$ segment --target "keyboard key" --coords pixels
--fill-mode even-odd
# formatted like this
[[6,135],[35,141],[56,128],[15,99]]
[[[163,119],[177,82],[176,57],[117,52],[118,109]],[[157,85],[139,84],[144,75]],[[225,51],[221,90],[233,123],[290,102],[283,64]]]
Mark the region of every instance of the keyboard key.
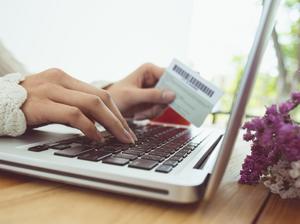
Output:
[[105,146],[101,148],[96,147],[98,148],[96,149],[101,149],[103,151],[114,153],[118,153],[122,151],[122,150],[117,147]]
[[178,152],[190,154],[192,150],[184,148],[182,149]]
[[75,141],[72,142],[76,143],[83,144],[90,144],[88,145],[93,144],[94,141],[90,139],[85,136],[80,136],[82,137],[79,137],[73,140]]
[[55,152],[54,155],[69,157],[75,157],[80,155],[93,149],[82,145],[77,145],[75,146],[71,146],[73,147],[69,148],[59,151]]
[[116,165],[122,166],[128,164],[130,160],[129,159],[121,158],[113,157],[109,157],[105,159],[102,162],[104,163]]
[[171,159],[169,160],[174,160],[178,162],[180,162],[184,159],[182,157],[178,156],[173,156],[169,158]]
[[174,168],[172,166],[166,165],[160,165],[159,167],[154,170],[157,172],[168,173]]
[[50,147],[52,149],[62,150],[68,148],[72,147],[70,145],[62,144],[58,144]]
[[115,157],[122,158],[126,159],[133,160],[137,159],[139,157],[136,155],[129,154],[123,153],[119,153],[115,155]]
[[182,157],[185,158],[188,154],[186,152],[182,152],[180,151],[176,153],[175,154],[174,156]]
[[104,151],[101,149],[95,149],[91,150],[87,152],[82,154],[83,155],[78,156],[78,159],[93,161],[99,161],[112,155],[112,153],[108,151]]
[[171,161],[170,159],[166,161],[162,164],[164,165],[173,166],[174,167],[178,165],[178,161],[172,160]]
[[129,149],[129,145],[125,144],[117,147],[119,150],[124,151]]
[[40,145],[28,148],[29,151],[38,152],[39,152],[43,151],[48,150],[49,146],[44,144],[45,145]]
[[160,156],[152,155],[145,155],[141,157],[143,159],[152,160],[161,162],[164,161],[165,158]]
[[166,158],[170,156],[170,153],[169,152],[165,152],[158,149],[155,150],[150,152],[149,155],[153,155],[160,156]]
[[140,151],[147,152],[151,151],[153,147],[152,147],[147,144],[143,145],[136,146],[132,148],[129,149],[133,150],[137,150]]
[[194,148],[198,146],[199,144],[200,143],[195,143],[191,142],[187,144],[186,147],[188,146],[192,148]]
[[188,144],[189,145],[184,146],[183,149],[192,150],[193,150],[197,147],[196,146]]
[[145,152],[137,150],[133,150],[129,149],[125,151],[124,152],[124,153],[129,154],[140,156],[141,156],[145,154]]
[[174,148],[166,148],[163,146],[157,149],[161,150],[160,151],[172,154],[176,152],[178,149]]
[[158,163],[157,161],[151,160],[142,159],[138,159],[133,161],[127,166],[129,167],[141,169],[150,170],[155,167]]

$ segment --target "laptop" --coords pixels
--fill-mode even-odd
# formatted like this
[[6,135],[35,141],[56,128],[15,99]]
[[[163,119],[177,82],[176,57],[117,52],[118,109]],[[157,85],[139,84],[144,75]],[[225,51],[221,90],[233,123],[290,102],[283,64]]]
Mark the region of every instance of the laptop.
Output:
[[254,41],[236,98],[233,103],[232,112],[225,133],[216,129],[198,128],[143,121],[139,122],[129,121],[130,125],[138,137],[138,141],[134,144],[123,144],[119,142],[111,135],[103,130],[106,139],[105,143],[94,142],[82,135],[77,130],[60,125],[51,125],[28,132],[18,138],[0,137],[0,169],[54,181],[102,190],[177,203],[191,203],[203,199],[211,199],[221,180],[230,156],[236,137],[238,133],[257,70],[275,22],[275,16],[280,0],[265,0],[264,5]]

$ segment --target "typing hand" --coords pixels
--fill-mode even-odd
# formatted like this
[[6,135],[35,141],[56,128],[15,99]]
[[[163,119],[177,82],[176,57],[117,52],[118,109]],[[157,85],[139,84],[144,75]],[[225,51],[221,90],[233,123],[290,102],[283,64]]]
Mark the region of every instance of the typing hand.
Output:
[[113,134],[119,141],[126,143],[133,143],[136,138],[134,134],[121,114],[108,91],[96,88],[88,84],[75,79],[58,69],[50,69],[43,72],[33,75],[27,77],[21,84],[27,91],[28,95],[27,99],[23,105],[22,109],[26,117],[27,125],[32,127],[52,123],[59,123],[68,125],[81,130],[87,136],[92,139],[102,141],[103,138],[95,126],[95,121],[97,121]]
[[143,119],[152,118],[158,116],[175,98],[175,93],[165,90],[162,91],[157,89],[153,88],[163,73],[165,69],[159,67],[148,63],[141,66],[136,70],[125,78],[108,87],[107,90],[111,95],[115,101],[118,107],[122,113],[125,117],[130,117],[136,119]]

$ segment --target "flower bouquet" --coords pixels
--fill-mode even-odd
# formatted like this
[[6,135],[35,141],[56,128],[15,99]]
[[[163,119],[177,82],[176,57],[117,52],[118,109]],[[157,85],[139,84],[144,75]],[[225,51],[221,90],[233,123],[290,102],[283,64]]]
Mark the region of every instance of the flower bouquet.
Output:
[[251,155],[249,155],[245,158],[240,175],[239,183],[250,184],[255,184],[259,182],[263,182],[265,186],[269,188],[272,192],[278,194],[283,198],[300,198],[300,127],[291,117],[290,112],[300,104],[300,92],[296,93],[293,93],[290,99],[285,102],[278,105],[273,105],[267,108],[264,116],[255,118],[243,125],[243,129],[247,129],[243,137],[245,141],[252,141],[251,150]]

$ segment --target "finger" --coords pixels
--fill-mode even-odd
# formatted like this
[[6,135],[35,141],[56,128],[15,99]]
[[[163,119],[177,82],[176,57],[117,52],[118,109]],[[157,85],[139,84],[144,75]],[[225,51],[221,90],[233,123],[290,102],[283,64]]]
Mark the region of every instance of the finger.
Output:
[[63,87],[55,85],[52,91],[48,93],[48,97],[52,100],[59,103],[65,104],[79,108],[82,111],[87,115],[92,116],[95,120],[101,124],[115,136],[119,141],[126,143],[133,143],[134,140],[128,131],[124,127],[122,123],[103,102],[98,96],[93,95],[82,92],[77,91],[63,88]]
[[157,79],[159,79],[163,74],[165,70],[164,68],[158,66],[151,63],[146,63],[144,64],[138,68],[139,71],[144,73],[148,73],[150,74]]
[[156,105],[152,107],[143,111],[139,112],[134,115],[134,119],[138,120],[151,119],[158,116],[162,114],[163,112],[167,107],[167,105]]
[[175,93],[169,90],[162,90],[154,88],[148,88],[144,89],[135,89],[134,96],[135,94],[135,99],[136,103],[140,103],[167,104],[173,102],[176,97]]
[[153,87],[161,77],[163,74],[165,70],[165,69],[150,63],[147,63],[138,68],[136,72],[139,74],[143,74],[143,78],[141,81],[142,86],[147,88],[148,87]]
[[60,85],[61,83],[64,87],[69,89],[87,93],[90,94],[100,97],[105,104],[110,110],[120,121],[122,125],[130,134],[134,140],[137,140],[137,138],[133,131],[130,128],[127,123],[127,122],[110,96],[108,92],[97,88],[93,86],[81,81],[74,78],[66,74],[60,80]]
[[41,108],[46,123],[56,123],[65,124],[78,129],[82,131],[86,136],[94,140],[101,141],[103,142],[104,140],[103,136],[101,134],[97,129],[92,121],[87,118],[78,108],[71,106],[58,103],[52,101],[48,101],[50,102],[46,104]]

